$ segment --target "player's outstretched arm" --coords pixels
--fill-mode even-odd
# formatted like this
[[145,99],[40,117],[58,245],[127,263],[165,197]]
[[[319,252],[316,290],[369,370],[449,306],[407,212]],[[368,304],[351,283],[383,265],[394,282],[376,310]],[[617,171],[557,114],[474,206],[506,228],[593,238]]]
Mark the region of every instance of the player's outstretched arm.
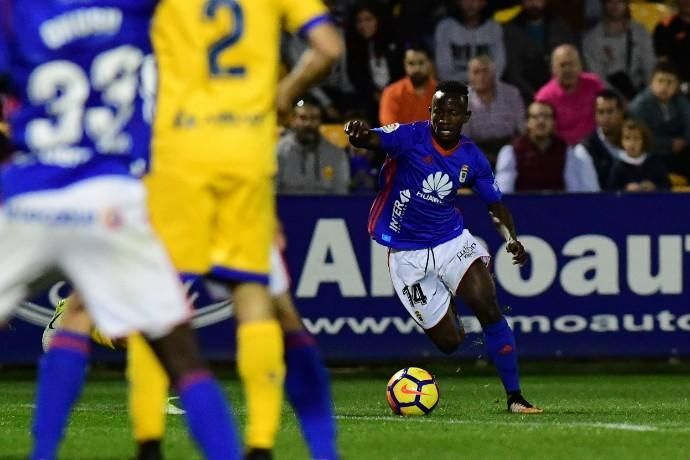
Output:
[[277,107],[280,114],[288,114],[296,98],[303,94],[314,84],[326,76],[330,71],[335,62],[340,58],[344,49],[343,41],[335,28],[332,24],[324,22],[312,28],[308,33],[308,40],[310,48],[304,52],[299,61],[291,71],[281,81],[278,88],[277,101]]
[[346,122],[344,128],[345,132],[348,136],[349,141],[351,145],[360,148],[374,149],[380,146],[380,137],[368,127],[366,123],[358,120]]
[[500,200],[499,202],[489,205],[489,211],[495,226],[498,232],[504,239],[507,243],[506,250],[513,255],[513,263],[522,266],[526,264],[528,256],[522,244],[517,240],[516,231],[512,215],[508,209]]

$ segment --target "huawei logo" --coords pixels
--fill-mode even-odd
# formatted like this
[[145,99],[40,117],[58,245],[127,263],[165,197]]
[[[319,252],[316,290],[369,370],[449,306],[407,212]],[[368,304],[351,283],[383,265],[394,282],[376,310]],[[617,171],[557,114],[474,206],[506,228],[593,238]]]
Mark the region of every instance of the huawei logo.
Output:
[[430,194],[435,193],[441,199],[445,198],[452,190],[453,186],[449,176],[441,171],[439,171],[434,174],[430,174],[423,182],[423,192],[426,194]]

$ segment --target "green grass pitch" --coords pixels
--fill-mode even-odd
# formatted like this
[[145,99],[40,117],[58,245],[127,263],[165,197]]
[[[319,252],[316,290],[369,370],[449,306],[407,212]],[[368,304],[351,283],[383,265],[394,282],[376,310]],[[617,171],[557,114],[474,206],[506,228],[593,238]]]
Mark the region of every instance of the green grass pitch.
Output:
[[[336,373],[332,379],[339,430],[339,444],[343,459],[398,459],[402,460],[469,459],[690,459],[690,377],[683,375],[553,375],[525,377],[523,381],[526,397],[547,410],[543,415],[521,416],[507,413],[499,381],[493,376],[468,376],[447,372],[437,375],[441,391],[441,403],[430,416],[410,419],[394,416],[387,407],[384,392],[388,371],[377,368],[376,372],[361,371],[353,374]],[[92,376],[73,417],[59,458],[69,460],[122,460],[132,458],[134,452],[126,410],[126,383],[108,374]],[[0,459],[25,459],[29,448],[29,429],[35,383],[26,375],[8,377],[6,373],[0,382]],[[308,459],[294,415],[286,404],[275,453],[275,460]],[[180,416],[169,416],[165,449],[168,460],[190,460],[200,458],[192,446]],[[226,378],[222,381],[231,395],[237,420],[244,421],[240,389],[236,379]],[[427,369],[434,371],[434,365],[426,365]]]

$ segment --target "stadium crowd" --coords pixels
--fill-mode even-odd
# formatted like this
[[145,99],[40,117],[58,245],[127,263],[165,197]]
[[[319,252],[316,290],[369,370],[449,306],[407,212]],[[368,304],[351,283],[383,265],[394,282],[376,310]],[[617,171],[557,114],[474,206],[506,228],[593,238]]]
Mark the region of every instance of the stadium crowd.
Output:
[[[470,86],[470,105],[473,115],[463,132],[477,143],[495,168],[498,182],[506,192],[541,191],[596,192],[603,190],[687,190],[690,176],[690,15],[690,0],[651,2],[627,0],[585,0],[562,2],[543,0],[326,0],[333,18],[346,43],[346,52],[327,78],[296,104],[278,147],[279,169],[277,184],[279,193],[343,194],[376,191],[378,172],[385,154],[348,147],[342,128],[344,121],[363,120],[374,126],[427,119],[430,102],[438,81],[456,79]],[[295,65],[307,46],[298,36],[283,34],[281,52],[285,71]],[[624,120],[634,120],[641,153],[624,141]],[[612,170],[626,173],[612,177]]]

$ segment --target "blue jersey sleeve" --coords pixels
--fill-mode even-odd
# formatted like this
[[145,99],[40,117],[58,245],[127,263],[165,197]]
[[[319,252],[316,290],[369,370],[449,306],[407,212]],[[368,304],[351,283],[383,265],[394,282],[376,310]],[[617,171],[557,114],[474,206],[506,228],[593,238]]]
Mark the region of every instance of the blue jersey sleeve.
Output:
[[400,125],[399,123],[395,123],[373,129],[373,130],[379,137],[382,149],[389,155],[392,157],[398,156],[411,147],[414,133],[414,125]]
[[473,152],[474,160],[474,176],[472,182],[472,190],[487,204],[492,204],[502,200],[502,194],[498,185],[495,180],[489,161],[476,145],[471,144],[471,148],[475,151]]

